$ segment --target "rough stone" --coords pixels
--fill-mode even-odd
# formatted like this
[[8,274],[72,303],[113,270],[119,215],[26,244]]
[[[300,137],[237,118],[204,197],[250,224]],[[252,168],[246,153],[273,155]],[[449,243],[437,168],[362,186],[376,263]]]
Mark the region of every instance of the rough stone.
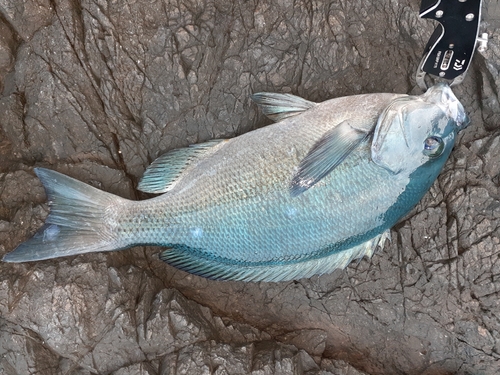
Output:
[[[495,0],[484,0],[483,29],[490,35],[488,50],[476,55],[464,83],[453,89],[470,114],[473,123],[461,133],[450,160],[429,193],[407,217],[392,230],[392,242],[374,256],[328,275],[283,283],[212,282],[174,269],[157,260],[158,247],[138,247],[122,252],[94,254],[27,264],[0,264],[0,374],[260,374],[381,374],[496,374],[500,365],[500,263],[500,139],[498,128],[500,121],[500,7]],[[164,151],[211,139],[235,136],[267,124],[248,98],[256,91],[290,92],[317,101],[340,96],[373,92],[420,93],[413,78],[424,47],[435,26],[432,22],[418,19],[418,0],[275,1],[271,2],[210,0],[206,1],[0,0],[0,256],[13,249],[40,226],[48,213],[42,186],[31,171],[35,165],[55,169],[110,192],[135,200],[147,197],[134,189],[146,166]]]

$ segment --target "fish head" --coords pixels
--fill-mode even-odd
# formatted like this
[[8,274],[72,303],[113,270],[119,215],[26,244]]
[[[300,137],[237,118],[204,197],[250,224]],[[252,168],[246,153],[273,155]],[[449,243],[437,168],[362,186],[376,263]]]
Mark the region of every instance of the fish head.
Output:
[[453,147],[457,133],[468,125],[469,120],[463,106],[455,96],[450,87],[445,84],[438,84],[428,89],[422,96],[405,96],[394,99],[384,110],[379,117],[375,130],[371,146],[371,157],[373,162],[394,174],[404,173],[408,175],[423,165],[430,166],[434,164],[440,169],[448,157]]

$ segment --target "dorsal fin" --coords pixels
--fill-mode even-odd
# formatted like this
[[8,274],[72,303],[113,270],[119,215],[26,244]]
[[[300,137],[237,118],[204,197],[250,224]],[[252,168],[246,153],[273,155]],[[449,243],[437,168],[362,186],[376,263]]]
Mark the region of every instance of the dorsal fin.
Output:
[[185,171],[190,167],[194,166],[199,161],[217,150],[220,143],[226,141],[218,139],[198,144],[192,145],[188,147],[171,150],[157,158],[146,170],[139,183],[137,189],[144,192],[157,194],[166,192],[171,189]]
[[276,122],[280,121],[286,118],[294,116],[303,112],[317,105],[317,103],[312,102],[291,94],[267,93],[257,93],[252,95],[251,94],[251,99],[257,104],[263,113],[265,115],[270,119]]

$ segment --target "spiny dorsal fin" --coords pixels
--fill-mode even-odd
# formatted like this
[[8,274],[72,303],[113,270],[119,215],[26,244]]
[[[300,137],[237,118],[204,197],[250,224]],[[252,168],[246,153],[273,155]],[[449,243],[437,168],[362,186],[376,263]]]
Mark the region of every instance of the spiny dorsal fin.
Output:
[[327,175],[343,161],[361,142],[367,138],[370,133],[365,131],[354,128],[346,121],[344,121],[325,133],[316,143],[301,162],[298,170],[293,177],[290,186],[290,192],[292,196],[297,196],[307,190],[318,182]]
[[303,112],[317,105],[317,103],[312,102],[291,94],[267,93],[258,93],[251,95],[251,99],[257,104],[265,116],[276,122],[280,121],[286,118],[294,116]]
[[199,161],[219,149],[216,147],[226,140],[212,140],[204,143],[192,145],[188,147],[176,149],[170,151],[157,158],[146,170],[139,183],[137,188],[144,192],[157,194],[166,192],[171,189],[181,176],[188,168],[193,166]]

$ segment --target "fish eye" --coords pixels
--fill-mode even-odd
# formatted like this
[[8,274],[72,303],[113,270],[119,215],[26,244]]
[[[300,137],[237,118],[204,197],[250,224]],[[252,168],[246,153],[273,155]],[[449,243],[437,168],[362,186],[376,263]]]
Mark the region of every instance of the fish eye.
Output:
[[435,157],[440,156],[444,149],[444,143],[442,138],[436,136],[432,136],[427,138],[426,138],[424,142],[424,154],[430,157]]

